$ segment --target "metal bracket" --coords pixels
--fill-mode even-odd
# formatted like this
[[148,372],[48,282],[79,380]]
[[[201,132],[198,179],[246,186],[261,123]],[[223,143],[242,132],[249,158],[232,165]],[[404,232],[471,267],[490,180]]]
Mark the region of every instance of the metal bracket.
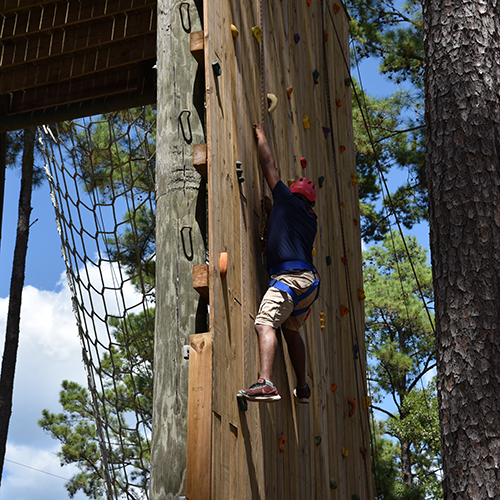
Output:
[[[184,225],[180,230],[183,249],[185,256],[190,262],[193,258],[194,254],[192,238],[192,227],[187,225]],[[186,246],[184,238],[184,232],[183,234],[184,229],[189,229],[189,239],[191,251],[190,255],[189,256],[186,250]]]
[[[182,3],[181,1],[179,8],[181,20],[181,23],[183,28],[187,33],[191,33],[191,29],[190,8],[190,3],[185,1],[183,1]],[[187,15],[188,25],[190,25],[186,28],[184,24],[184,20],[183,16],[182,7],[183,5],[187,5]]]
[[189,354],[190,346],[188,345],[184,345],[183,348],[183,355],[184,359],[189,360]]
[[[187,109],[183,109],[179,115],[179,120],[183,136],[185,141],[189,144],[191,144],[192,140],[192,132],[190,123],[190,119],[191,111]],[[187,138],[185,132],[182,120],[182,115],[184,114],[186,113],[188,114],[187,119],[187,124],[189,132],[189,138]]]

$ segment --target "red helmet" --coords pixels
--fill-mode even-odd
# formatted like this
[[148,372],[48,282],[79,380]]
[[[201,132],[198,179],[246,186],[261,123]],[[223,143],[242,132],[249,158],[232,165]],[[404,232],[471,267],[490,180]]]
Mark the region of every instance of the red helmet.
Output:
[[291,185],[290,189],[292,193],[298,193],[304,195],[310,202],[314,203],[316,200],[316,188],[314,182],[306,178],[300,178]]

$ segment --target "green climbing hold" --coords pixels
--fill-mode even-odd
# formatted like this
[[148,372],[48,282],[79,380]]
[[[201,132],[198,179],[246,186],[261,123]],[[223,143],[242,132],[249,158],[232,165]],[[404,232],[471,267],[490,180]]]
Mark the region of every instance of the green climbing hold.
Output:
[[352,495],[352,500],[361,500],[360,497],[360,495],[356,493],[355,493],[353,494]]
[[322,441],[322,437],[320,436],[316,436],[315,438],[315,442],[316,446],[319,446],[320,445]]
[[338,485],[337,481],[334,478],[330,478],[330,488],[333,489],[337,489]]
[[242,411],[247,411],[248,407],[247,401],[243,395],[241,394],[237,394],[237,400],[239,408]]

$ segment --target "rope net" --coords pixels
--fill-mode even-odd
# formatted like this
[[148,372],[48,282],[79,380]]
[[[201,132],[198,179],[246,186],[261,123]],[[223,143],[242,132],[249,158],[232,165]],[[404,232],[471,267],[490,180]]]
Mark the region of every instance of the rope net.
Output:
[[152,372],[155,289],[155,204],[154,199],[156,132],[155,110],[149,106],[42,127],[40,138],[66,267],[88,380],[88,389],[66,387],[75,399],[69,419],[73,418],[73,435],[82,435],[82,444],[75,443],[74,460],[80,470],[67,487],[75,492],[80,489],[92,498],[141,499],[148,497],[152,403]]

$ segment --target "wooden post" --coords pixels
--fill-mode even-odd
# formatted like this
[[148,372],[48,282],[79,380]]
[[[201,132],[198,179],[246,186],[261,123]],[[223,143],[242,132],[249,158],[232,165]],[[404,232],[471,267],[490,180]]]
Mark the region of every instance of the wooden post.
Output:
[[154,399],[150,499],[155,500],[177,498],[185,494],[187,432],[188,381],[188,361],[183,356],[183,346],[189,344],[190,335],[195,334],[200,301],[204,301],[193,287],[193,265],[205,263],[205,186],[200,190],[201,178],[193,165],[193,145],[205,142],[201,120],[193,104],[193,87],[198,65],[190,50],[190,33],[202,29],[195,2],[189,2],[158,0],[157,99],[157,237],[156,314],[154,368]]

